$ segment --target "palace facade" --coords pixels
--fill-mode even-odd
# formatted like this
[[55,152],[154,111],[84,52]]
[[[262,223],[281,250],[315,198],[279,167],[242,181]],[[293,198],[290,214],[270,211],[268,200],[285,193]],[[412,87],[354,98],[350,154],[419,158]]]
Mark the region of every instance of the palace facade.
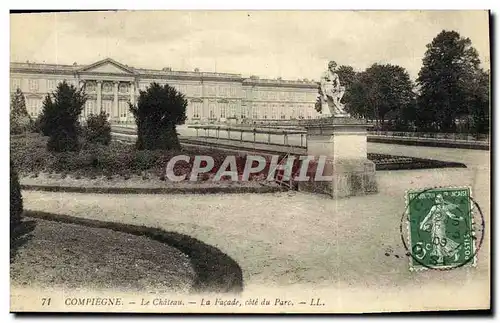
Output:
[[84,89],[88,96],[87,103],[80,117],[85,118],[91,113],[96,114],[103,110],[108,113],[113,123],[130,123],[135,120],[128,110],[128,102],[135,103],[139,95],[139,90],[145,90],[153,81],[163,85],[167,83],[183,93],[188,101],[187,116],[187,123],[226,122],[245,122],[255,120],[286,120],[314,118],[320,115],[314,109],[319,84],[305,80],[294,81],[277,79],[261,79],[255,76],[246,78],[238,74],[200,72],[197,68],[194,72],[184,71],[174,71],[169,68],[158,70],[134,68],[108,58],[89,65],[60,65],[11,62],[10,67],[11,94],[19,87],[25,96],[28,113],[34,118],[39,114],[45,96],[56,89],[58,83],[64,81]]

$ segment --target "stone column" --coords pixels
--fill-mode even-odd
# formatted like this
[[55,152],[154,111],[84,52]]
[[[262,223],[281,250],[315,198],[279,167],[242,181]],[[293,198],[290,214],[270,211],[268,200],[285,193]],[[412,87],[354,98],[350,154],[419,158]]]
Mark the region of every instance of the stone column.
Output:
[[[132,81],[130,83],[130,90],[129,88],[130,94],[130,102],[133,106],[135,103],[135,83],[136,82]],[[127,111],[126,116],[127,114],[126,121],[127,123],[133,121],[133,117],[127,107]]]
[[119,83],[118,81],[114,81],[114,91],[113,89],[114,94],[113,109],[112,108],[111,120],[115,121],[119,120],[118,103],[118,89]]
[[135,104],[135,85],[134,81],[131,81],[130,84],[130,102],[131,104]]
[[372,125],[357,119],[342,117],[325,118],[305,121],[300,123],[307,128],[307,155],[315,157],[317,162],[320,158],[326,161],[322,171],[323,178],[316,177],[316,169],[310,168],[312,172],[308,175],[312,178],[308,181],[299,182],[299,190],[313,192],[330,194],[333,198],[340,198],[358,195],[364,195],[378,192],[375,174],[375,164],[367,158],[367,129]]
[[202,105],[200,113],[200,119],[204,121],[206,121],[207,120],[209,115],[208,108],[208,101],[206,97],[205,96],[205,84],[203,80],[201,82],[201,95]]
[[96,90],[97,94],[96,111],[97,109],[96,113],[101,113],[102,105],[102,82],[101,80],[97,80],[97,86]]
[[84,88],[85,84],[85,80],[79,80],[79,89],[80,89]]

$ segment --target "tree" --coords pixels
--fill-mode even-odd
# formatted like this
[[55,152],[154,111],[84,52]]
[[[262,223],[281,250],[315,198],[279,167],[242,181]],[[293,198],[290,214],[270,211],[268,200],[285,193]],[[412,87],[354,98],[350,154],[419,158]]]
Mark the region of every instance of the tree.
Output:
[[46,99],[47,106],[44,106],[45,120],[44,129],[48,131],[49,139],[47,145],[48,150],[57,152],[68,151],[79,151],[78,135],[79,123],[78,119],[87,99],[83,89],[78,90],[73,86],[64,81],[58,85],[56,92],[52,94],[52,99]]
[[157,83],[153,83],[144,91],[141,90],[137,104],[136,106],[129,104],[130,111],[134,115],[137,127],[137,137],[136,147],[140,150],[162,150],[179,149],[180,146],[176,130],[176,125],[181,124],[186,120],[186,113],[187,101],[182,93],[178,92],[175,88],[166,84],[162,86]]
[[479,69],[480,62],[477,51],[472,46],[471,39],[461,37],[458,32],[442,30],[427,46],[427,50],[423,59],[423,65],[419,73],[417,81],[421,89],[417,114],[417,121],[420,128],[429,127],[433,122],[438,131],[455,131],[456,127],[455,119],[471,112],[468,106],[471,102],[470,85]]
[[88,116],[84,129],[84,134],[86,142],[97,143],[107,145],[111,142],[111,126],[108,120],[107,115],[105,111],[101,111],[101,113],[97,115],[92,114]]
[[356,116],[363,117],[376,120],[378,126],[379,120],[383,122],[389,112],[400,122],[403,120],[403,116],[408,114],[407,110],[414,101],[413,85],[408,73],[403,67],[389,64],[382,65],[378,64],[374,64],[362,72],[357,74],[351,86],[349,97],[349,112]]
[[35,122],[35,126],[36,130],[40,132],[45,136],[49,136],[51,131],[54,129],[53,124],[51,124],[51,121],[56,120],[56,110],[55,112],[56,107],[52,101],[51,94],[47,94],[43,102],[42,106],[42,110]]
[[471,129],[475,134],[483,134],[489,132],[490,100],[490,73],[481,69],[476,70],[470,83],[469,84],[467,97],[468,97],[467,105],[469,109],[468,113],[472,122]]
[[24,132],[28,130],[31,126],[32,120],[27,111],[26,106],[25,98],[23,93],[18,87],[13,95],[12,95],[10,107],[10,134],[19,134]]
[[[351,86],[354,81],[356,76],[356,72],[354,71],[353,67],[346,65],[341,65],[335,70],[338,75],[340,80],[341,85],[345,87],[345,92],[342,100],[346,106],[346,111],[349,111],[350,93]],[[318,86],[318,96],[315,105],[315,109],[317,112],[321,112],[321,98],[323,95],[320,83]]]

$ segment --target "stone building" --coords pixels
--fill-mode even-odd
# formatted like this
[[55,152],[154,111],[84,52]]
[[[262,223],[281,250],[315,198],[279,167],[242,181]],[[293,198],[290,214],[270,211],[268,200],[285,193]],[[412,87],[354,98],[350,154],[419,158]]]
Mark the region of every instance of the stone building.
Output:
[[136,103],[140,90],[145,90],[153,81],[162,84],[167,83],[186,95],[188,101],[187,114],[187,123],[228,122],[246,122],[254,120],[286,120],[316,118],[318,114],[314,108],[318,87],[317,83],[305,80],[292,81],[277,79],[261,79],[255,76],[246,78],[239,74],[200,72],[197,68],[194,72],[184,71],[174,71],[168,67],[160,70],[133,68],[108,58],[89,65],[61,65],[11,62],[10,67],[11,94],[19,87],[25,95],[28,112],[35,118],[40,112],[43,100],[47,93],[55,90],[58,83],[64,80],[78,87],[83,87],[88,95],[88,100],[81,116],[83,118],[92,113],[97,113],[102,110],[108,112],[113,123],[132,123],[134,119],[128,110],[128,102]]

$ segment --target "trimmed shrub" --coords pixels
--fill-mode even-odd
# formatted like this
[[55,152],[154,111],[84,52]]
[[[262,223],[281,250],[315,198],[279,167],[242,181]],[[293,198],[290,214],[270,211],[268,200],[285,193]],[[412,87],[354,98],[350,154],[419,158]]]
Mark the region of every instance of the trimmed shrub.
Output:
[[111,126],[104,111],[101,111],[101,113],[97,115],[92,114],[87,118],[86,123],[83,129],[84,138],[87,142],[94,143],[98,143],[104,145],[108,145],[111,141]]
[[79,130],[79,124],[78,119],[86,101],[86,96],[82,89],[78,90],[72,85],[70,85],[64,81],[58,85],[56,92],[53,95],[53,103],[49,96],[46,100],[47,106],[44,102],[44,134],[48,131],[49,139],[47,146],[47,150],[55,152],[74,151],[78,151],[80,147],[78,138]]
[[13,237],[12,233],[17,226],[21,221],[22,214],[23,210],[23,203],[18,175],[12,161],[10,161],[10,220],[11,240]]
[[42,106],[42,110],[36,120],[34,124],[34,130],[44,135],[45,136],[49,136],[54,128],[53,120],[56,120],[57,116],[57,110],[56,112],[57,107],[55,105],[52,100],[51,94],[47,94],[43,102]]
[[129,104],[129,108],[134,116],[137,127],[137,137],[136,146],[138,150],[164,150],[181,149],[176,130],[176,125],[184,123],[186,116],[187,101],[182,93],[178,92],[175,88],[166,84],[162,86],[157,83],[153,83],[144,91],[140,90],[140,94],[136,107]]

